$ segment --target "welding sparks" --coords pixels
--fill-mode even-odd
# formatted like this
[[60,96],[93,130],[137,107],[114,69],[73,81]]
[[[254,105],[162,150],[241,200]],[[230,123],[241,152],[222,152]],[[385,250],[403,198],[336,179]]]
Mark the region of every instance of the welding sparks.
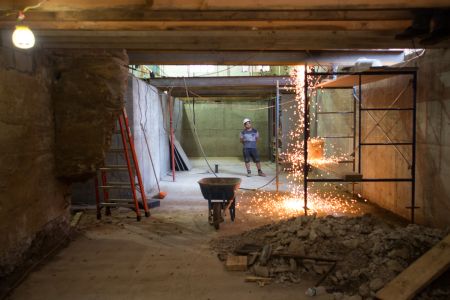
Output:
[[[334,185],[323,185],[320,191],[313,191],[313,185],[308,186],[308,202],[307,209],[305,209],[304,196],[304,139],[305,121],[309,124],[310,120],[305,120],[304,116],[305,108],[305,83],[308,87],[312,87],[316,84],[307,78],[305,79],[306,70],[305,66],[298,66],[293,69],[291,76],[291,83],[295,92],[295,100],[288,109],[292,113],[292,117],[289,119],[292,125],[289,133],[287,149],[282,155],[288,173],[286,177],[288,181],[288,193],[278,193],[264,191],[253,194],[248,201],[237,205],[248,213],[263,216],[286,218],[300,215],[305,213],[332,214],[332,215],[357,213],[360,210],[353,204],[357,201],[348,195],[341,193],[337,193]],[[315,167],[323,172],[317,176],[331,175],[327,169],[331,169],[333,165],[338,165],[339,161],[348,160],[343,156],[327,156],[325,152],[324,140],[319,137],[315,137],[308,140],[308,147],[310,154],[308,161],[309,167]],[[317,92],[313,88],[309,89],[313,93]],[[310,113],[310,117],[314,117],[314,113]],[[327,187],[331,187],[331,191],[327,191]],[[310,105],[319,105],[316,103],[310,103]],[[319,106],[316,111],[320,111]]]
[[[262,191],[255,193],[245,193],[240,197],[242,200],[237,203],[237,207],[247,213],[263,217],[276,218],[286,218],[293,217],[304,214],[304,209],[303,194],[299,193],[299,197],[290,193],[278,194],[274,192],[266,191]],[[319,215],[328,215],[357,214],[361,211],[355,205],[357,201],[341,193],[334,191],[321,192],[310,192],[308,196],[308,214],[316,213]]]

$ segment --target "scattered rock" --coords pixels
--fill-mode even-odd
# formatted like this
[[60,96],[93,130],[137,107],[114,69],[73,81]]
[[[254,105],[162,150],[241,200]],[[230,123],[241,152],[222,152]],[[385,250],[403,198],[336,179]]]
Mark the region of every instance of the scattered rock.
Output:
[[398,261],[394,260],[388,260],[386,263],[387,268],[392,272],[395,273],[399,273],[404,270],[404,268]]
[[371,280],[369,285],[371,290],[376,291],[377,291],[383,287],[384,285],[384,284],[383,280],[379,278],[374,278],[376,279]]
[[291,258],[289,261],[290,269],[291,272],[296,272],[297,270],[297,263],[295,259]]
[[341,243],[348,248],[353,249],[357,248],[361,242],[361,240],[357,239],[349,239],[351,240],[346,240]]
[[262,266],[266,265],[269,258],[270,258],[272,251],[272,245],[270,244],[266,244],[263,248],[261,252],[259,261]]
[[407,260],[410,258],[410,254],[408,249],[404,248],[399,248],[401,249],[395,249],[391,251],[388,253],[388,257],[393,258],[400,258],[406,260]]
[[[334,271],[326,277],[323,283],[337,293],[333,295],[335,299],[368,299],[375,298],[375,293],[411,263],[431,248],[447,234],[444,230],[433,229],[417,225],[409,225],[405,227],[388,225],[369,215],[359,217],[333,217],[317,218],[313,216],[293,218],[257,228],[235,236],[228,236],[212,242],[213,247],[217,249],[219,253],[233,253],[238,245],[249,244],[267,245],[262,249],[260,259],[248,257],[255,261],[251,271],[258,276],[265,277],[273,276],[275,282],[299,282],[304,276],[309,280],[319,278],[329,271],[331,264],[324,264],[320,258],[326,258],[338,261]],[[318,259],[299,259],[277,256],[276,253],[294,253],[298,255]],[[444,290],[438,294],[450,295],[450,288],[449,284],[438,286]],[[429,297],[420,300],[434,299]]]
[[359,295],[361,295],[363,297],[368,297],[370,294],[370,289],[367,283],[362,284],[359,288]]
[[306,255],[305,246],[303,242],[297,239],[293,239],[295,240],[292,240],[288,248],[288,252],[290,253],[294,253],[301,256],[305,256]]
[[270,276],[269,268],[267,266],[255,265],[253,267],[254,274],[257,276],[264,277],[270,277],[269,274]]
[[310,241],[314,241],[316,240],[318,236],[315,230],[313,228],[309,233],[309,239]]
[[330,267],[326,265],[321,265],[315,264],[314,266],[313,264],[313,269],[316,273],[320,275],[324,274],[328,271]]
[[291,270],[290,266],[286,265],[278,265],[280,266],[276,266],[273,270],[273,273],[282,273],[291,271]]
[[309,236],[309,230],[304,229],[302,230],[297,231],[297,237],[302,238],[307,238],[305,237]]

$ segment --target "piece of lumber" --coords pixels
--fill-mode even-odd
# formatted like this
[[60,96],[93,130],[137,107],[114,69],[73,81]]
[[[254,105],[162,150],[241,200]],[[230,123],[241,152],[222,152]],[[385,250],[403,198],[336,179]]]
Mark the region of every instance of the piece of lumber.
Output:
[[178,140],[175,137],[174,142],[174,143],[176,150],[177,150],[180,157],[186,168],[186,170],[191,170],[192,168],[192,166],[190,162],[188,157],[187,156]]
[[293,258],[304,259],[320,261],[327,262],[335,262],[340,261],[336,258],[330,258],[311,256],[307,256],[299,254],[293,253],[275,253],[271,255],[275,257],[284,257]]
[[73,217],[70,224],[71,227],[76,227],[78,224],[83,213],[83,212],[80,211],[76,213]]
[[249,254],[253,252],[260,252],[263,247],[264,246],[253,244],[245,244],[235,249],[234,251],[236,254],[245,255]]
[[272,278],[268,277],[252,276],[248,276],[245,278],[245,282],[271,282],[272,280]]
[[247,256],[237,256],[229,255],[225,264],[226,269],[229,271],[246,271],[247,269]]
[[403,300],[412,299],[416,294],[444,272],[450,267],[450,234],[431,249],[414,262],[376,294],[376,298],[383,300]]

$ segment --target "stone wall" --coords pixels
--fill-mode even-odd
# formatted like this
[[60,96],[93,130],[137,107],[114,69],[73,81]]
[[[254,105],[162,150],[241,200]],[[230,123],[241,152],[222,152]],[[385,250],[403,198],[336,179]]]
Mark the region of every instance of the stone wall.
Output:
[[[416,193],[415,197],[416,205],[421,208],[416,209],[416,221],[423,224],[442,227],[450,225],[448,214],[450,210],[450,187],[447,183],[450,173],[450,50],[427,50],[424,56],[411,62],[411,66],[417,64],[418,68],[417,105],[417,136]],[[363,151],[362,161],[364,177],[387,176],[405,177],[410,176],[411,147],[403,146],[395,147],[384,147],[372,148]],[[410,210],[406,207],[411,205],[410,183],[364,183],[362,194],[374,202],[406,218],[410,219]],[[363,100],[370,104],[387,105],[381,101],[393,101],[409,83],[410,77],[401,76],[363,86]],[[393,141],[404,141],[411,140],[411,112],[389,112],[381,124]],[[412,89],[408,89],[399,99],[394,107],[406,107],[408,99],[412,98]],[[363,134],[373,127],[375,121],[369,116],[363,117]],[[378,128],[371,135],[369,141],[382,140],[384,135]],[[379,119],[381,111],[375,117]]]
[[120,51],[114,52],[101,52],[97,51],[87,52],[61,52],[52,52],[52,57],[55,61],[54,72],[55,76],[53,88],[53,99],[55,112],[56,140],[56,156],[58,177],[72,181],[78,181],[92,176],[97,168],[103,163],[105,152],[109,147],[111,135],[117,115],[124,104],[124,97],[127,87],[128,70],[126,66],[128,62],[126,54]]
[[[68,227],[70,198],[68,186],[56,179],[54,110],[51,96],[51,70],[45,56],[24,52],[15,51],[0,47],[0,145],[0,213],[0,278],[14,270],[15,266],[22,262],[38,236],[53,235],[55,239],[62,239]],[[56,232],[55,228],[62,228]]]
[[0,277],[6,276],[19,266],[26,263],[28,257],[41,254],[48,250],[49,245],[54,245],[66,238],[69,231],[70,184],[74,181],[88,178],[103,161],[104,153],[109,144],[115,115],[122,108],[127,75],[127,55],[123,52],[88,51],[84,52],[50,51],[20,51],[2,46],[0,55],[0,157]]

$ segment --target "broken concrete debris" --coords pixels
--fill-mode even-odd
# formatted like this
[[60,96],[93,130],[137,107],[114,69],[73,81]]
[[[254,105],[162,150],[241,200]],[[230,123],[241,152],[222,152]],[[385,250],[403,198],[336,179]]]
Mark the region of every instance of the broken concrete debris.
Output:
[[[235,236],[227,236],[212,242],[212,247],[220,253],[237,253],[248,256],[248,272],[259,278],[265,278],[265,283],[272,281],[276,283],[288,282],[297,283],[303,280],[317,280],[315,287],[334,295],[334,299],[373,299],[377,291],[438,242],[446,235],[446,231],[417,225],[399,226],[389,225],[369,215],[357,217],[336,217],[330,216],[318,218],[314,215],[297,217],[260,227]],[[450,287],[439,287],[439,294],[450,298]]]

